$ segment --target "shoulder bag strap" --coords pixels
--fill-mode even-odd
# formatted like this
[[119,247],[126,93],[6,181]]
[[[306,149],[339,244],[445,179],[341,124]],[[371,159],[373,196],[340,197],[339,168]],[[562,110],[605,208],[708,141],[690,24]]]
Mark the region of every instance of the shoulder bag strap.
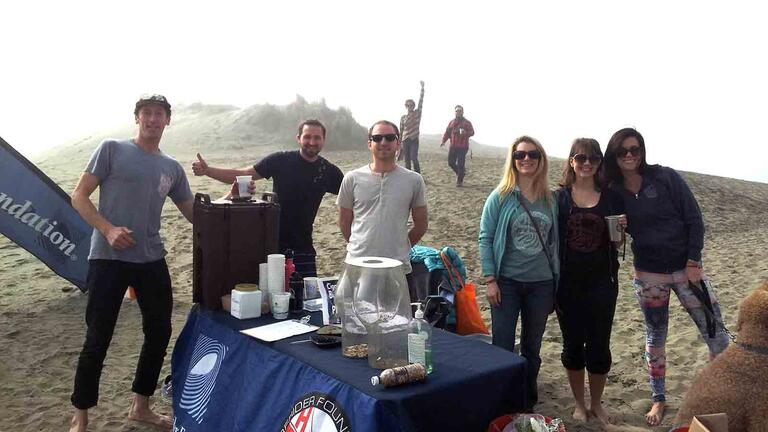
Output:
[[539,240],[545,253],[551,271],[554,278],[555,274],[552,260],[549,249],[544,241],[538,225],[535,219],[532,215],[528,207],[520,196],[520,194],[517,194],[516,197],[521,206],[523,207],[530,219],[534,227],[537,234]]
[[[449,277],[449,282],[456,292],[457,291],[463,288],[465,283],[459,272],[453,265],[449,257],[442,251],[440,251],[440,256]],[[454,284],[458,285],[458,289]]]

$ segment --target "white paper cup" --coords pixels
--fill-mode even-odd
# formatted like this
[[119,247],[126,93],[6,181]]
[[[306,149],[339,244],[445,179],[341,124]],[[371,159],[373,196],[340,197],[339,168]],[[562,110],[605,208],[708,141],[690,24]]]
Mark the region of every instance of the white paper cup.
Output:
[[275,292],[270,294],[270,300],[272,308],[272,313],[274,318],[279,320],[286,319],[288,316],[290,297],[290,293],[284,292]]
[[318,285],[318,277],[303,277],[304,287],[304,299],[306,300],[313,299],[321,297],[320,296]]
[[238,187],[238,193],[240,197],[250,197],[251,195],[248,189],[251,180],[251,176],[236,176]]
[[606,216],[605,218],[609,235],[610,241],[617,242],[622,240],[622,234],[623,230],[619,222],[620,216],[616,215]]

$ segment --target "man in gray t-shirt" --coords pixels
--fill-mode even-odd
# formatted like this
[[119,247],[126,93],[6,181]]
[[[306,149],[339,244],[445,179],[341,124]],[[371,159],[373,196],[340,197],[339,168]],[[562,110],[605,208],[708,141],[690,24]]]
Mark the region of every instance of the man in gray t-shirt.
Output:
[[[128,140],[106,140],[94,152],[72,195],[72,205],[94,229],[91,241],[87,286],[89,294],[86,316],[86,338],[78,362],[71,401],[76,409],[72,419],[70,431],[86,431],[89,409],[97,404],[100,375],[124,295],[129,285],[134,288],[143,320],[144,340],[132,388],[134,394],[128,418],[170,429],[171,421],[168,417],[156,414],[149,408],[149,397],[154,393],[171,334],[172,288],[167,265],[164,258],[166,252],[159,234],[161,214],[166,197],[170,197],[187,220],[192,222],[193,198],[184,170],[178,162],[160,151],[159,146],[164,129],[170,123],[171,107],[164,96],[143,96],[136,104],[134,113],[139,129],[135,138]],[[89,197],[98,188],[100,189],[98,211]]]
[[[369,131],[369,139],[368,146],[372,154],[372,163],[347,173],[342,181],[337,200],[339,211],[339,226],[347,243],[347,258],[354,258],[364,256],[377,256],[396,259],[403,262],[406,274],[411,272],[409,254],[411,245],[416,244],[426,232],[428,225],[426,190],[424,181],[420,174],[406,169],[396,164],[396,154],[400,147],[399,130],[392,122],[380,121],[373,125]],[[409,213],[413,220],[413,227],[408,231],[408,221]]]

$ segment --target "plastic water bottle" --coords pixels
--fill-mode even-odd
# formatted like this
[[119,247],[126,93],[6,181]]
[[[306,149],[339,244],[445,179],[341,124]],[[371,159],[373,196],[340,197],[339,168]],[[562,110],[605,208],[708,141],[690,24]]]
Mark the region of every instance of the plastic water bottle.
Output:
[[163,398],[167,401],[172,402],[172,395],[173,391],[172,386],[172,379],[171,375],[169,375],[164,379],[164,383],[161,389],[161,394]]
[[418,307],[409,325],[408,340],[408,357],[409,363],[421,363],[425,368],[427,373],[431,373],[433,370],[431,345],[432,333],[432,328],[424,318],[424,313],[421,302],[412,303]]
[[391,387],[424,380],[427,374],[423,365],[419,363],[415,363],[404,366],[386,369],[382,371],[379,375],[371,377],[371,383],[375,386],[381,384],[386,387]]

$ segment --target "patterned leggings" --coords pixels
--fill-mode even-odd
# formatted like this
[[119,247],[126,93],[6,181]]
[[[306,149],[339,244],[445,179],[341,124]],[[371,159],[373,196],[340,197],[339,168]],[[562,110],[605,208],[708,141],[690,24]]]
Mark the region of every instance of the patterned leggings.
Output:
[[[698,328],[708,347],[711,355],[719,354],[728,346],[729,338],[718,325],[715,338],[710,338],[707,331],[705,310],[688,286],[688,281],[684,270],[678,271],[671,274],[662,274],[645,272],[635,269],[635,276],[633,282],[635,293],[644,316],[646,333],[646,349],[645,356],[649,372],[649,378],[653,402],[665,401],[665,381],[666,365],[665,344],[668,331],[670,291],[674,291],[682,305],[686,310]],[[716,317],[722,321],[720,309],[714,291],[710,289],[709,294],[712,302]]]

